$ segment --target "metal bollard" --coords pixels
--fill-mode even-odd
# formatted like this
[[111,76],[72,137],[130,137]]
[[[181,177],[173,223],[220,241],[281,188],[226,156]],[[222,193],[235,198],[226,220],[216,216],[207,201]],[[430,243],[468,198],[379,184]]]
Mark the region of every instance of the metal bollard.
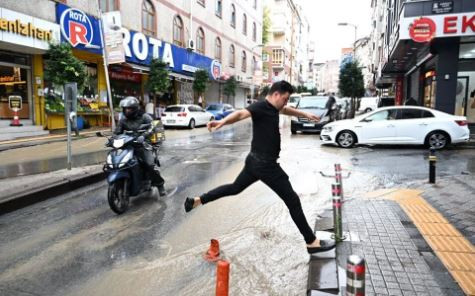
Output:
[[339,242],[343,241],[342,220],[342,207],[341,188],[341,184],[332,184],[333,209],[334,234],[336,243],[337,242]]
[[340,186],[341,191],[340,195],[343,201],[343,185],[342,178],[343,180],[342,173],[341,165],[338,163],[334,165],[335,169],[335,178],[336,184],[339,184]]
[[435,149],[433,148],[430,149],[429,160],[429,183],[434,184],[436,183],[436,166],[437,158],[435,155]]
[[346,296],[365,296],[365,259],[357,255],[350,255],[347,260],[347,274],[346,272],[347,277]]

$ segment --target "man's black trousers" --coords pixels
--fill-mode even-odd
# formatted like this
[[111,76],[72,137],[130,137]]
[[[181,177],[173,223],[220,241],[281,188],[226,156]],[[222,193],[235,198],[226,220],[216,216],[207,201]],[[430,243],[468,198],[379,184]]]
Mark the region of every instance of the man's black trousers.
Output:
[[137,156],[142,163],[149,174],[153,185],[159,187],[163,185],[164,185],[164,180],[161,176],[157,166],[156,166],[153,152],[144,148],[140,148],[135,150]]
[[289,181],[289,177],[276,161],[276,159],[263,158],[251,152],[246,159],[244,168],[234,182],[234,183],[221,186],[214,189],[204,194],[200,197],[203,204],[207,203],[226,196],[238,194],[255,182],[260,180],[273,190],[284,202],[288,208],[291,216],[294,222],[303,236],[307,244],[312,243],[316,238],[306,219],[302,209],[299,197],[293,189]]

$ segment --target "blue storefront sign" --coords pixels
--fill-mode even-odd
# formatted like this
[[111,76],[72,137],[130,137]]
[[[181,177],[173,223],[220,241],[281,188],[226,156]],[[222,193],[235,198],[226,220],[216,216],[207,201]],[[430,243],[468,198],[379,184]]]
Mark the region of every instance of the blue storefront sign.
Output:
[[74,48],[84,50],[102,55],[101,33],[98,19],[85,13],[81,10],[76,8],[72,8],[62,4],[58,3],[56,5],[56,19],[60,26],[61,34],[61,42],[69,42]]
[[122,30],[124,38],[123,43],[127,62],[139,65],[148,66],[153,58],[158,58],[169,64],[170,70],[174,72],[190,76],[198,69],[204,69],[208,71],[212,79],[218,79],[221,75],[221,64],[217,61],[205,56],[193,52],[188,50],[160,40],[147,36],[142,33],[128,30],[124,28]]

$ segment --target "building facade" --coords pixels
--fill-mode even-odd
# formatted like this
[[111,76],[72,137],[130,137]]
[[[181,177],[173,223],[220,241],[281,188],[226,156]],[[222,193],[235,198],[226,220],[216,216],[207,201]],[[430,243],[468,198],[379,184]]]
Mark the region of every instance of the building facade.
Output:
[[[79,115],[90,125],[110,125],[106,77],[107,72],[110,82],[113,105],[117,108],[119,100],[130,95],[137,96],[144,105],[151,100],[146,87],[150,62],[154,58],[160,58],[169,64],[171,85],[169,93],[159,98],[155,103],[165,104],[186,103],[198,103],[198,99],[192,90],[193,73],[201,68],[209,71],[211,79],[208,89],[203,97],[203,103],[227,101],[239,108],[245,107],[252,86],[259,86],[261,81],[254,79],[254,73],[259,68],[261,57],[262,24],[263,2],[259,0],[214,1],[210,0],[175,1],[167,0],[66,0],[62,1],[38,0],[31,6],[27,0],[5,0],[0,3],[0,97],[0,120],[10,120],[13,115],[8,105],[9,97],[20,96],[23,103],[19,113],[20,118],[49,130],[64,127],[64,107],[60,90],[44,79],[45,55],[49,42],[66,42],[72,45],[74,55],[86,64],[88,76],[86,86],[79,92]],[[121,62],[104,67],[101,36],[100,15],[114,11],[122,37],[121,46],[126,58]],[[235,97],[226,98],[222,91],[223,83],[233,75],[238,82]]]
[[475,124],[475,2],[470,0],[448,1],[403,1],[388,0],[381,3],[382,9],[387,11],[384,40],[381,56],[381,75],[376,78],[383,82],[389,81],[397,104],[403,104],[406,99],[412,97],[421,105],[437,109],[452,114],[466,116],[470,124]]

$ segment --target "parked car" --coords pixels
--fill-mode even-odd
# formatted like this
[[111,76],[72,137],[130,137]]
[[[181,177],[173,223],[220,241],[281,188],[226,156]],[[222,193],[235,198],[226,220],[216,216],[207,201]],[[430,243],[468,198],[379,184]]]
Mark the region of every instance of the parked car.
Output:
[[292,94],[289,98],[289,100],[287,104],[287,106],[291,107],[296,108],[296,107],[298,103],[301,98],[301,95],[299,94]]
[[376,110],[378,107],[379,98],[377,97],[362,97],[360,101],[360,105],[357,111],[357,114],[361,114],[370,112]]
[[452,115],[439,111],[424,107],[406,106],[394,106],[379,109],[353,119],[333,122],[324,126],[321,135],[321,140],[325,143],[337,144],[341,147],[346,148],[350,148],[357,144],[401,144],[426,145],[435,149],[442,149],[453,143],[458,143],[468,141],[469,137],[469,131],[466,117]]
[[174,105],[168,106],[162,114],[162,122],[165,127],[188,127],[191,129],[195,128],[196,126],[205,125],[210,121],[214,119],[214,115],[208,112],[197,105],[183,105]]
[[298,109],[303,111],[312,113],[322,118],[321,122],[310,122],[307,118],[301,117],[292,117],[291,122],[291,133],[295,134],[299,131],[320,132],[323,126],[328,122],[328,118],[324,118],[327,114],[326,103],[327,105],[328,97],[326,96],[305,96],[307,97],[302,97],[296,107]]
[[216,120],[219,120],[225,117],[235,111],[235,110],[232,105],[228,104],[213,103],[215,104],[210,104],[206,109],[206,111],[212,114]]

